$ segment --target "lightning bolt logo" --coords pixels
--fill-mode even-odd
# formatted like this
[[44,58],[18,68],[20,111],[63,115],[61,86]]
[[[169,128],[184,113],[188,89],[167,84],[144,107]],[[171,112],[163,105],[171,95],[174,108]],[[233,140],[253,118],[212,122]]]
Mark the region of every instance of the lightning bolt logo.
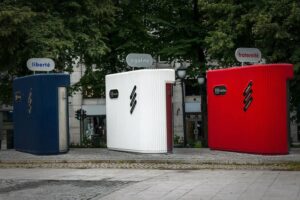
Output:
[[31,114],[32,110],[32,89],[31,87],[28,97],[28,102],[27,100],[28,104],[28,113]]
[[136,106],[137,102],[136,97],[137,97],[136,88],[137,90],[136,84],[132,90],[130,97],[130,114],[132,114]]
[[252,93],[253,95],[252,85],[253,87],[253,83],[254,82],[250,81],[245,89],[243,93],[244,98],[243,102],[244,106],[243,108],[244,112],[246,112],[250,106],[253,100]]

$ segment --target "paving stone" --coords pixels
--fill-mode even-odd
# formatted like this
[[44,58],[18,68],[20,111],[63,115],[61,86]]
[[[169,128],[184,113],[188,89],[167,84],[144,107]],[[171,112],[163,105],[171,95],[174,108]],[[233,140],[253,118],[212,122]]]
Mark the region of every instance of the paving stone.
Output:
[[[143,200],[148,199],[203,199],[207,200],[230,199],[246,200],[259,199],[269,200],[272,199],[284,199],[295,200],[299,199],[300,186],[299,182],[300,172],[280,171],[220,170],[161,170],[117,169],[26,169],[0,169],[0,199],[10,200],[21,199],[89,199],[93,200],[100,199],[139,199]],[[249,181],[245,180],[251,173],[254,177]],[[261,178],[268,178],[263,182]]]

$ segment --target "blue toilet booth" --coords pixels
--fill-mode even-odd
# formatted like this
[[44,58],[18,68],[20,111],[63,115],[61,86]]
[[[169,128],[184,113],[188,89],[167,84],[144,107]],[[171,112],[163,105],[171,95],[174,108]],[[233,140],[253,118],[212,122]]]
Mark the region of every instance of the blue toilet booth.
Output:
[[67,74],[56,74],[40,74],[27,76],[15,79],[13,84],[14,106],[14,144],[16,150],[30,153],[43,155],[65,153],[68,151],[69,138],[68,119],[68,101],[67,88],[70,84],[70,76]]

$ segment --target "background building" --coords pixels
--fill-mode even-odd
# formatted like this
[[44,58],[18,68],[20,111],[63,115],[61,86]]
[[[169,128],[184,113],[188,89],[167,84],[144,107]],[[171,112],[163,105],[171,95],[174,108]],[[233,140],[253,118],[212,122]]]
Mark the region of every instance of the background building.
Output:
[[13,110],[12,106],[2,104],[1,106],[0,104],[0,149],[2,150],[11,149],[14,147],[13,128]]

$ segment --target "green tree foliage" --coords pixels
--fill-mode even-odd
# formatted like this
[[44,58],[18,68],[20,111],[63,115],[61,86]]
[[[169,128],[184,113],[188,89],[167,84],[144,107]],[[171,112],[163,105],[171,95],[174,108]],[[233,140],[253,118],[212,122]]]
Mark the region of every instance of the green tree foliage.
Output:
[[110,0],[104,0],[100,1],[94,0],[90,0],[82,1],[78,0],[48,1],[26,0],[5,0],[0,2],[0,72],[8,72],[7,75],[3,75],[0,83],[1,93],[1,101],[5,103],[10,102],[11,92],[11,82],[14,76],[21,76],[30,73],[26,68],[26,61],[32,57],[47,57],[51,58],[56,62],[56,71],[71,71],[75,60],[79,60],[84,63],[89,67],[94,63],[99,63],[101,56],[109,52],[109,48],[106,44],[107,36],[114,22],[115,8]]
[[266,1],[263,8],[261,8],[260,12],[256,19],[255,23],[253,27],[253,33],[255,40],[256,45],[262,50],[262,55],[266,58],[268,62],[273,63],[282,63],[282,62],[294,64],[294,68],[295,78],[290,84],[291,94],[291,103],[293,111],[297,106],[300,110],[300,2],[293,0],[286,0],[280,1],[270,0]]
[[200,8],[204,14],[204,20],[207,25],[207,35],[205,38],[207,57],[210,60],[215,60],[223,67],[229,67],[233,65],[239,65],[234,57],[234,52],[237,47],[252,47],[259,48],[262,53],[262,57],[266,59],[267,63],[290,63],[294,64],[294,69],[296,78],[291,82],[291,102],[293,106],[299,106],[300,100],[300,85],[299,81],[300,67],[300,42],[299,38],[300,32],[300,2],[295,0],[284,0],[280,1],[274,0],[256,0],[250,1],[228,0],[212,0],[208,1],[200,0],[201,4]]
[[204,50],[204,43],[203,41],[205,30],[199,22],[201,18],[198,1],[196,0],[174,0],[170,1],[164,0],[115,0],[115,5],[118,9],[117,15],[115,19],[115,27],[109,35],[108,45],[111,49],[110,53],[103,57],[101,65],[99,70],[104,70],[108,73],[110,73],[128,70],[125,62],[125,58],[128,53],[149,53],[157,60],[159,55],[163,60],[168,60],[171,62],[174,58],[192,61],[193,67],[191,71],[195,74],[199,66],[204,66],[205,61]]
[[26,25],[35,14],[28,7],[24,6],[16,7],[9,4],[9,3],[5,1],[0,4],[0,61],[0,98],[0,102],[9,103],[11,102],[12,85],[11,83],[15,73],[23,74],[27,73],[22,68],[18,68],[20,64],[25,63],[22,59],[25,53],[24,50],[25,46],[24,42],[25,38]]
[[167,57],[175,58],[182,57],[180,58],[196,61],[204,61],[204,57],[203,52],[204,48],[202,39],[205,34],[205,32],[202,27],[201,18],[199,10],[199,6],[198,1],[192,0],[181,0],[163,1],[158,1],[157,6],[153,8],[153,14],[150,19],[153,26],[153,30],[158,39],[160,43],[161,50],[158,52]]
[[[0,71],[9,73],[1,74],[2,79],[0,83],[1,99],[9,100],[10,94],[3,92],[11,89],[10,82],[15,75],[19,76],[29,73],[26,67],[26,60],[31,57],[49,57],[55,60],[58,70],[71,70],[74,60],[79,60],[87,66],[87,73],[74,88],[90,88],[98,96],[102,96],[104,92],[104,80],[106,74],[129,70],[126,65],[125,58],[128,53],[150,53],[155,59],[159,55],[164,59],[174,60],[174,58],[191,61],[193,65],[189,68],[191,77],[197,75],[200,71],[204,72],[207,68],[209,61],[216,61],[222,68],[240,64],[234,59],[234,50],[239,47],[258,47],[262,52],[263,57],[268,63],[279,62],[287,62],[295,64],[295,72],[299,75],[300,55],[300,2],[296,0],[254,0],[250,1],[232,0],[91,0],[82,1],[78,0],[47,1],[27,0],[1,0],[0,5]],[[292,102],[299,102],[299,82],[293,81],[292,86]],[[96,70],[91,69],[92,64],[96,65]]]
[[[130,70],[127,66],[125,60],[128,53],[149,53],[156,56],[158,47],[155,44],[155,38],[150,33],[151,28],[148,20],[147,19],[152,13],[149,9],[147,0],[113,0],[113,6],[115,13],[112,26],[108,27],[105,35],[104,44],[110,50],[102,54],[98,54],[99,58],[91,64],[95,64],[95,69],[88,67],[84,76],[79,83],[75,85],[75,89],[83,89],[93,97],[103,97],[105,93],[105,75],[118,72]],[[102,27],[102,24],[98,25]]]

